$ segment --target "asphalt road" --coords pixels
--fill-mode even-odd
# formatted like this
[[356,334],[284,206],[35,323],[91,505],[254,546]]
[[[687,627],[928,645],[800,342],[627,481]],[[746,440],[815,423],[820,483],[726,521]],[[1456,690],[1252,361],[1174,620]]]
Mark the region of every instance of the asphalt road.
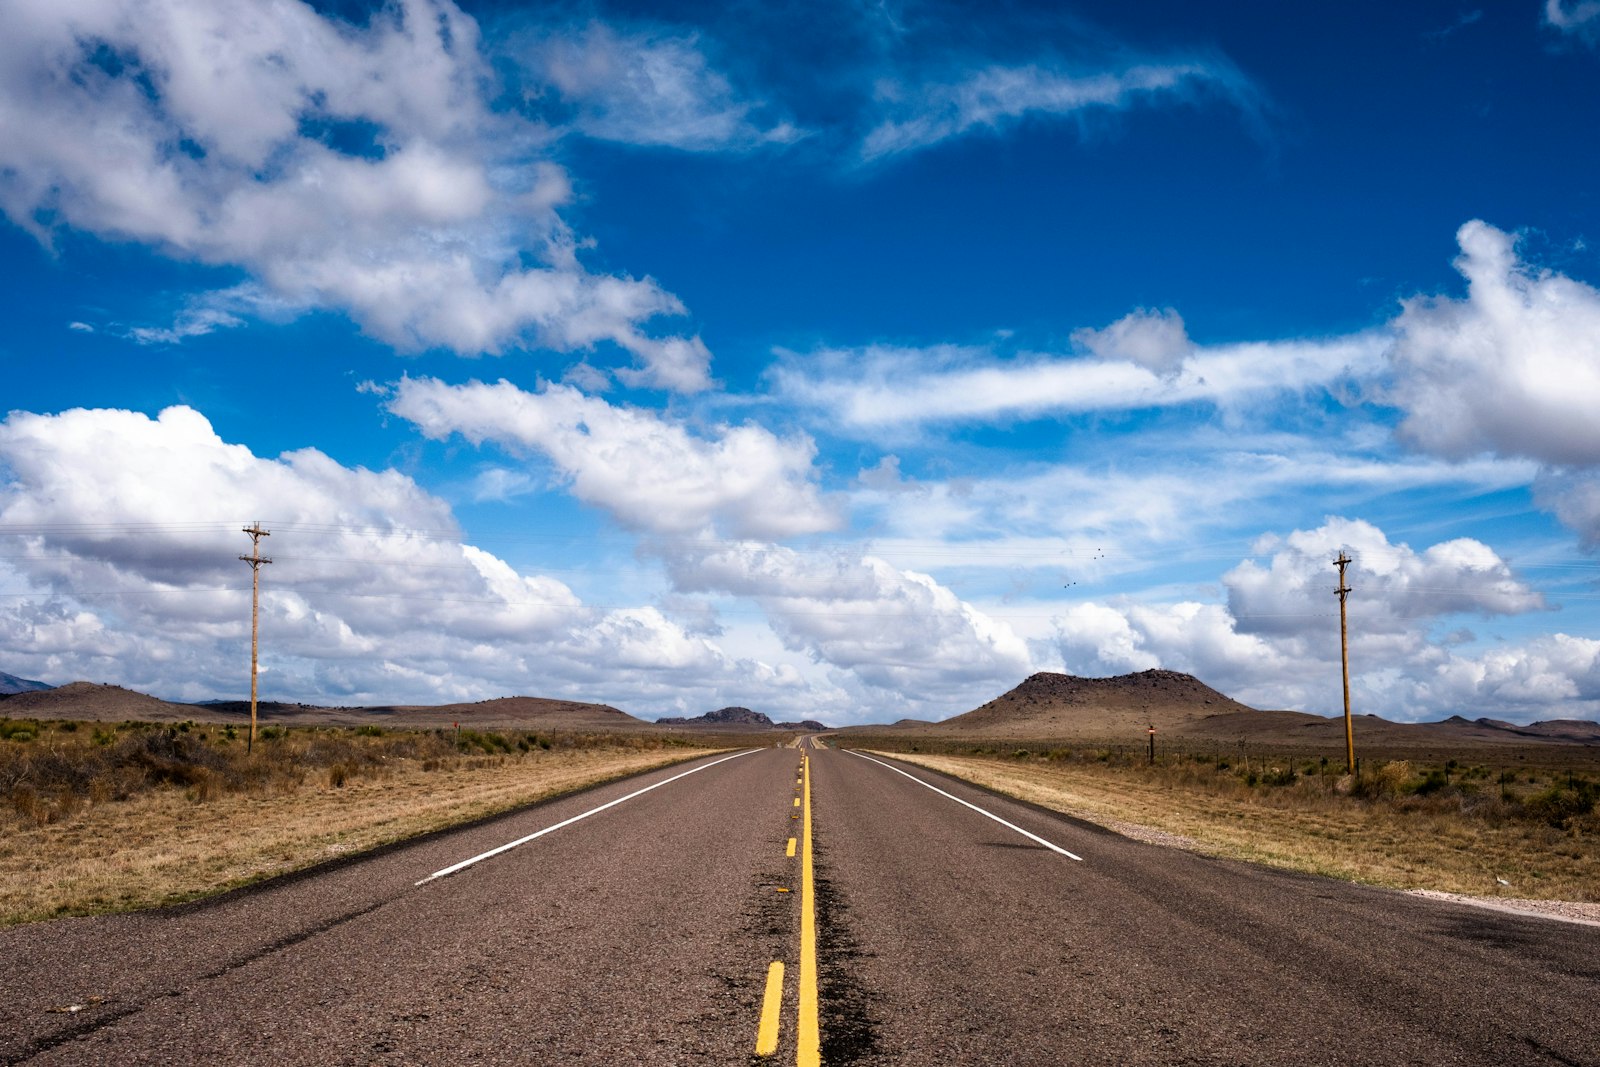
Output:
[[[59,921],[0,932],[0,1061],[33,1063],[516,1064],[1600,1064],[1600,928],[1513,916],[1208,859],[1133,842],[906,765],[897,769],[848,752],[765,749],[649,773],[464,829],[199,904],[145,914]],[[770,1056],[754,1055],[764,1018],[777,1046]],[[531,839],[442,876],[433,875],[513,841]],[[815,1047],[807,1040],[808,989],[815,989]]]

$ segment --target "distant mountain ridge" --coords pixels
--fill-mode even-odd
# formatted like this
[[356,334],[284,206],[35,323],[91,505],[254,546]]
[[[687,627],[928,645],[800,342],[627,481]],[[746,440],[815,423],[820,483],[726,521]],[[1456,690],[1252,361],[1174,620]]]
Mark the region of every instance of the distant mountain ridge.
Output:
[[[1011,690],[973,710],[939,722],[904,720],[888,727],[854,727],[851,731],[889,730],[901,734],[967,738],[1141,743],[1152,726],[1160,738],[1318,746],[1343,745],[1343,717],[1325,717],[1297,711],[1255,709],[1223,694],[1190,675],[1163,669],[1112,677],[1088,678],[1049,672],[1035,673]],[[1353,723],[1358,746],[1367,741],[1406,747],[1429,747],[1441,744],[1600,744],[1600,721],[1559,719],[1523,725],[1487,718],[1469,720],[1457,715],[1440,722],[1401,723],[1358,712]]]
[[4,672],[0,672],[0,696],[6,696],[15,694],[50,690],[55,687],[43,682],[14,676]]
[[[554,699],[518,696],[467,703],[421,706],[328,707],[267,701],[257,704],[261,722],[282,725],[374,725],[405,728],[537,729],[606,732],[649,728],[650,724],[611,706]],[[172,702],[113,685],[76,681],[60,687],[19,693],[0,698],[0,716],[105,721],[181,722],[187,720],[233,723],[248,721],[248,701]]]
[[796,730],[821,731],[828,729],[825,725],[814,720],[804,720],[796,722],[775,722],[767,715],[744,707],[730,706],[695,717],[666,717],[656,720],[657,725],[698,726],[725,726]]

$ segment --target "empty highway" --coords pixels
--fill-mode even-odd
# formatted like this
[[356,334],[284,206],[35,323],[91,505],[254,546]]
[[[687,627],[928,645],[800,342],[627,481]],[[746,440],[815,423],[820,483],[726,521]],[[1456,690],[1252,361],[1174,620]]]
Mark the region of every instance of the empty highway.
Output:
[[1600,1041],[1591,1012],[1600,1000],[1600,928],[1491,912],[1212,859],[1138,843],[894,761],[842,751],[763,748],[668,768],[206,902],[142,914],[66,920],[0,931],[0,1060],[10,1063],[539,1064],[1600,1064]]

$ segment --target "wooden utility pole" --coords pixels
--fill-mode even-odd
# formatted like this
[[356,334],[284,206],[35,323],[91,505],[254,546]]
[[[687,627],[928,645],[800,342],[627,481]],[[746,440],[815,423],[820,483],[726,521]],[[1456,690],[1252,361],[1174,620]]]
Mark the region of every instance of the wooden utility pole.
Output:
[[1346,568],[1352,561],[1342,549],[1334,563],[1339,573],[1339,586],[1335,591],[1340,603],[1340,626],[1344,716],[1347,750],[1347,768],[1349,773],[1355,773],[1355,762],[1353,740],[1353,730],[1350,705],[1350,692],[1346,601],[1351,590],[1346,584]]
[[269,531],[262,529],[258,520],[250,527],[243,528],[243,532],[251,536],[253,545],[251,555],[237,557],[252,566],[252,629],[250,707],[250,729],[247,745],[247,754],[252,753],[257,727],[258,667],[259,641],[259,587],[260,565],[271,564],[271,560],[260,555],[260,538],[271,535]]

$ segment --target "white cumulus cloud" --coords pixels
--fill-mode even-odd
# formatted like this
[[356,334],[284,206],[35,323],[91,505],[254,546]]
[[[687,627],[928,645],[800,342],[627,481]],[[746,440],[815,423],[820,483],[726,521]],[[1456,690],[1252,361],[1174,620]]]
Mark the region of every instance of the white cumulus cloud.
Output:
[[[14,412],[0,426],[0,659],[10,672],[60,682],[84,677],[188,699],[239,695],[248,682],[250,571],[238,558],[251,544],[240,528],[259,518],[265,527],[261,618],[266,698],[346,703],[433,702],[520,693],[617,702],[638,713],[680,711],[679,699],[713,700],[721,690],[759,690],[774,666],[728,655],[707,638],[690,633],[650,606],[591,608],[556,577],[523,573],[491,552],[463,541],[449,507],[398,472],[346,467],[310,448],[267,459],[221,439],[203,415],[177,406],[152,417],[127,410],[71,410],[54,416]],[[801,706],[814,693],[790,693]]]
[[1462,225],[1457,237],[1462,252],[1455,264],[1469,284],[1466,298],[1417,298],[1406,302],[1396,323],[1394,400],[1406,413],[1398,432],[1418,447],[1457,460],[1485,451],[1532,458],[1553,465],[1600,465],[1600,423],[1592,416],[1600,399],[1600,290],[1562,275],[1533,269],[1517,258],[1513,236],[1478,220]]
[[[576,240],[556,213],[571,197],[570,178],[545,156],[552,132],[489,106],[491,80],[475,22],[447,0],[400,0],[357,25],[326,17],[304,2],[115,0],[70,4],[18,0],[0,7],[0,211],[47,242],[61,228],[144,244],[171,258],[245,270],[276,307],[346,311],[369,335],[405,351],[441,347],[473,355],[531,346],[574,352],[608,341],[633,356],[637,384],[691,392],[709,385],[709,354],[697,337],[656,337],[643,324],[685,312],[681,302],[651,279],[589,273],[576,259]],[[172,328],[150,327],[143,340],[176,341],[240,320],[186,314]]]
[[1349,566],[1352,682],[1357,710],[1402,720],[1437,718],[1461,712],[1519,718],[1549,718],[1589,709],[1573,700],[1593,700],[1593,645],[1564,637],[1495,644],[1479,652],[1457,651],[1430,633],[1435,622],[1462,614],[1498,619],[1546,609],[1545,602],[1487,545],[1461,537],[1419,550],[1391,542],[1377,526],[1358,520],[1331,518],[1318,528],[1268,536],[1257,545],[1258,558],[1245,559],[1221,577],[1226,603],[1142,602],[1116,598],[1075,603],[1055,617],[1053,645],[1067,669],[1098,676],[1159,667],[1189,672],[1253,706],[1297,708],[1323,714],[1337,714],[1341,705],[1335,554],[1346,550],[1355,561]]
[[739,536],[786,537],[835,529],[841,518],[820,492],[814,470],[815,444],[807,437],[781,438],[757,424],[718,427],[715,438],[700,436],[657,412],[611,404],[569,386],[552,384],[532,393],[508,383],[451,385],[432,379],[406,379],[397,384],[388,410],[414,423],[424,435],[440,440],[456,433],[474,443],[491,442],[516,451],[541,455],[552,463],[578,499],[607,510],[628,527],[653,533],[686,534],[717,527]]
[[1265,565],[1248,559],[1223,576],[1230,609],[1243,630],[1260,633],[1299,634],[1326,626],[1319,620],[1332,612],[1337,573],[1332,560],[1342,550],[1354,561],[1347,569],[1349,583],[1360,591],[1351,601],[1364,634],[1417,632],[1417,621],[1460,612],[1488,617],[1518,614],[1546,609],[1544,598],[1513,573],[1509,565],[1488,546],[1467,537],[1437,543],[1418,553],[1406,544],[1392,544],[1379,528],[1365,521],[1331,518],[1318,528],[1264,538],[1257,547],[1270,558]]
[[1102,360],[1122,360],[1164,376],[1175,375],[1193,350],[1181,317],[1174,309],[1159,310],[1138,309],[1104,329],[1085,328],[1074,332],[1071,338]]
[[939,717],[975,706],[1027,676],[1031,662],[1026,643],[1006,625],[962,600],[929,575],[897,567],[877,557],[843,550],[800,551],[768,542],[703,540],[662,542],[652,548],[664,561],[675,589],[685,594],[720,594],[754,599],[787,648],[802,652],[829,669],[835,681],[863,694],[872,710],[881,715],[888,709]]

